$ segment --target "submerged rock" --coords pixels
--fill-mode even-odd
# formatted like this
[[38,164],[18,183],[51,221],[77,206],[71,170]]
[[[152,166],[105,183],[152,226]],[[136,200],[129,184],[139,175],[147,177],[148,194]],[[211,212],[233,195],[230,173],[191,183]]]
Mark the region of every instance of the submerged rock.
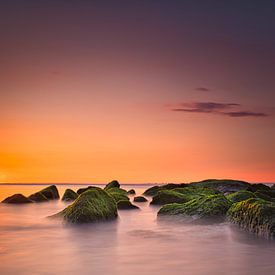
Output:
[[141,196],[137,196],[135,197],[134,198],[134,202],[147,202],[148,201],[145,197]]
[[117,208],[120,210],[126,210],[135,209],[139,209],[139,207],[133,204],[128,200],[121,200],[117,202]]
[[126,192],[131,195],[135,195],[136,193],[134,189],[131,189]]
[[114,180],[112,181],[106,185],[104,189],[107,190],[111,188],[116,188],[114,187],[119,188],[120,188],[120,185],[118,181],[116,180]]
[[229,220],[233,223],[237,224],[242,228],[248,231],[267,238],[275,238],[275,204],[261,199],[256,198],[252,198],[232,205],[227,214]]
[[235,192],[228,195],[227,196],[228,199],[233,202],[233,203],[238,202],[249,199],[250,198],[255,198],[256,196],[252,192],[244,190],[240,190],[242,191]]
[[32,201],[28,198],[21,194],[15,194],[13,195],[8,197],[1,202],[4,203],[17,204],[32,203]]
[[226,213],[231,205],[230,201],[222,194],[212,195],[200,197],[187,202],[182,204],[176,203],[168,204],[164,206],[159,210],[158,214],[159,216],[164,215],[177,215],[185,217],[189,217],[193,221],[203,220],[220,221],[224,220]]
[[74,201],[78,196],[78,194],[71,189],[66,189],[62,198],[62,201]]
[[182,188],[187,186],[189,185],[184,183],[178,184],[171,183],[167,184],[158,186],[154,186],[147,189],[143,194],[147,196],[152,196],[156,195],[158,191],[165,190],[171,190],[177,188]]
[[41,193],[49,200],[59,199],[59,193],[57,187],[54,185],[50,185],[52,186],[49,186],[41,190],[40,193]]
[[113,198],[105,191],[97,187],[94,187],[81,194],[74,202],[62,211],[53,217],[63,217],[64,220],[71,223],[88,223],[100,221],[104,221],[114,219],[117,217],[117,206]]
[[28,197],[28,198],[34,202],[47,202],[48,200],[46,196],[44,196],[42,192],[37,192],[33,194]]

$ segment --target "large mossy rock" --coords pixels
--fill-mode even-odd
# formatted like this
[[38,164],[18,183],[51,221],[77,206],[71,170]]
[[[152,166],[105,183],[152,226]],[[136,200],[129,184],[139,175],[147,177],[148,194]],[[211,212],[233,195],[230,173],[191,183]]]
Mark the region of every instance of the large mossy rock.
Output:
[[228,195],[227,196],[228,199],[233,203],[234,203],[246,200],[251,198],[255,198],[256,196],[256,195],[249,191],[244,190],[240,190],[242,191],[235,192]]
[[187,218],[191,221],[198,221],[205,220],[219,222],[224,220],[226,213],[231,206],[231,202],[222,194],[212,195],[200,197],[187,202],[182,204],[175,203],[166,205],[161,208],[158,213],[158,216],[165,216],[163,215],[174,216],[174,215],[181,216]]
[[251,185],[247,182],[236,180],[230,180],[226,179],[222,180],[212,179],[207,179],[209,180],[205,180],[198,182],[194,182],[190,183],[190,186],[204,187],[213,188],[223,193],[229,193],[236,192],[242,190],[247,190]]
[[128,210],[135,209],[139,209],[139,207],[133,204],[128,200],[121,200],[117,202],[117,208],[120,210]]
[[34,202],[47,202],[48,200],[48,199],[45,195],[44,196],[42,192],[37,192],[33,194],[28,197],[28,198]]
[[109,188],[105,190],[117,203],[120,201],[129,200],[128,196],[127,195],[127,191],[123,189],[115,187],[111,188]]
[[120,188],[120,185],[118,181],[116,180],[114,180],[112,181],[106,185],[104,189],[107,190],[111,188]]
[[185,187],[183,188],[177,188],[170,190],[162,190],[157,193],[152,199],[151,204],[156,205],[162,205],[172,203],[184,203],[193,199],[205,196],[220,194],[220,192],[214,189],[201,187]]
[[80,195],[74,202],[62,211],[54,216],[61,216],[66,221],[72,223],[90,223],[100,221],[105,221],[115,219],[117,216],[117,206],[113,198],[105,191],[97,187],[93,187],[88,190]]
[[32,201],[28,198],[21,194],[15,194],[13,195],[8,197],[2,201],[2,203],[19,204],[32,203]]
[[242,228],[248,231],[267,238],[275,238],[275,204],[261,199],[256,198],[252,198],[232,205],[227,214],[230,221],[238,225]]
[[261,191],[270,191],[271,189],[270,187],[264,184],[260,183],[256,184],[251,184],[248,189],[248,190],[252,192]]
[[78,196],[78,194],[71,189],[66,189],[63,195],[62,200],[63,201],[74,201]]
[[169,183],[170,184],[160,185],[154,186],[147,189],[143,194],[147,196],[152,196],[156,195],[159,191],[164,190],[171,190],[177,188],[182,188],[188,186],[187,184],[183,183],[179,184]]
[[49,200],[59,199],[59,193],[57,187],[54,185],[50,185],[52,186],[49,186],[41,190],[40,193],[41,193]]
[[148,201],[145,197],[141,196],[137,196],[135,197],[134,198],[134,202],[147,202]]
[[261,191],[259,190],[254,193],[256,197],[267,201],[274,202],[275,204],[275,198],[271,197],[274,195],[269,191],[263,191],[265,190]]

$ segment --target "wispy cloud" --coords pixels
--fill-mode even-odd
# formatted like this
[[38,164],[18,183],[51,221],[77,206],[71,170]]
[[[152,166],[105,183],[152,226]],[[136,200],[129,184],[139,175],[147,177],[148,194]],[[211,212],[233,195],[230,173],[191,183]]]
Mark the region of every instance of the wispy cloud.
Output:
[[212,90],[206,87],[198,87],[194,89],[197,91],[208,92]]
[[[209,102],[184,102],[173,108],[171,108],[171,111],[178,112],[198,113],[213,114],[222,115],[232,117],[266,117],[269,115],[266,113],[262,112],[258,112],[248,111],[240,109],[241,105],[237,103],[229,103]],[[237,107],[240,110],[236,110]]]

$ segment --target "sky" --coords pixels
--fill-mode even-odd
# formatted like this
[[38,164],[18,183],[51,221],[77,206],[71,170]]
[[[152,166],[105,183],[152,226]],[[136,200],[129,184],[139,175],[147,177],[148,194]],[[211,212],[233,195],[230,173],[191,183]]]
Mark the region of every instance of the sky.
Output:
[[37,0],[1,0],[0,8],[0,182],[15,183],[34,183],[51,182],[70,183],[107,182],[115,178],[124,183],[186,182],[210,178],[224,178],[239,179],[255,182],[275,182],[275,32],[274,1],[234,1],[176,0],[140,1]]

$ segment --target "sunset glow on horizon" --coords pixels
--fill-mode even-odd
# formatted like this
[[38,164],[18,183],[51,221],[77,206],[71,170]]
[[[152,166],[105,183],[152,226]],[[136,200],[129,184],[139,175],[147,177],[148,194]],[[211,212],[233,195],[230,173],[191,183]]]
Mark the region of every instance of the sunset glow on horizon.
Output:
[[0,4],[0,21],[2,41],[0,47],[0,126],[0,182],[5,183],[105,183],[115,178],[123,183],[186,182],[212,178],[227,178],[258,182],[275,182],[275,44],[273,11],[268,5],[252,4],[248,10],[244,4],[208,5],[177,1],[172,5],[165,1],[140,3],[136,1],[120,1],[107,5],[100,1],[81,1],[77,2],[33,1]]

